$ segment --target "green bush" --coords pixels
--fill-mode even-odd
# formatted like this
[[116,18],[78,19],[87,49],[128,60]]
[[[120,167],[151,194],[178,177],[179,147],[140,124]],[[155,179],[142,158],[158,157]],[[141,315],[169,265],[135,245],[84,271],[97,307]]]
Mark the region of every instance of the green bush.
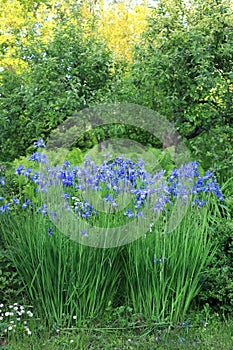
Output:
[[1,244],[0,249],[0,287],[1,303],[11,303],[16,302],[22,299],[23,295],[20,291],[21,290],[23,286],[22,281],[14,266],[12,262],[9,258],[9,252]]
[[233,263],[233,223],[225,220],[222,220],[216,228],[215,227],[214,234],[215,238],[218,242],[218,249],[208,269],[206,272],[202,282],[203,283],[201,292],[198,299],[200,304],[207,303],[217,312],[222,311],[231,315],[233,311]]
[[207,303],[217,312],[221,311],[227,314],[231,315],[233,311],[233,199],[232,195],[233,183],[233,179],[230,179],[225,187],[225,195],[226,211],[222,219],[214,226],[210,232],[210,235],[217,244],[217,250],[208,268],[203,276],[202,287],[199,295],[197,301],[200,306]]

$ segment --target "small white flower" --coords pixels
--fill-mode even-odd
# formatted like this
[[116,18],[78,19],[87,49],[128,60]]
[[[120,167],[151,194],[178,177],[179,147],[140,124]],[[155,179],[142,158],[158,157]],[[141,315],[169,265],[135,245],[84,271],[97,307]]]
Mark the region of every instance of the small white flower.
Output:
[[24,306],[20,306],[20,309],[23,310],[24,310]]
[[4,305],[5,304],[0,304],[1,309]]
[[15,306],[16,306],[19,304],[17,303],[12,304]]
[[31,311],[27,311],[27,315],[30,317],[33,317],[33,313]]
[[16,307],[15,305],[14,310],[17,311],[18,309],[17,305]]
[[70,340],[70,343],[73,343],[74,341],[75,340]]
[[10,325],[8,328],[9,331],[13,329],[12,325],[11,327]]
[[9,312],[5,312],[5,316],[9,316],[11,314]]
[[2,315],[1,317],[0,315],[0,321],[4,320],[3,319]]
[[25,326],[27,323],[26,319],[24,322]]
[[13,307],[13,305],[11,305],[10,304],[9,309],[12,309]]
[[15,319],[18,321],[20,321],[22,319],[19,317]]
[[31,335],[32,333],[29,328],[30,327],[26,326],[24,327],[27,332],[28,335]]
[[154,225],[153,221],[150,225],[150,230],[148,231],[152,232],[152,229]]
[[11,322],[10,320],[10,324],[14,324],[14,323],[13,319]]
[[76,320],[77,318],[77,316],[73,316],[73,319]]

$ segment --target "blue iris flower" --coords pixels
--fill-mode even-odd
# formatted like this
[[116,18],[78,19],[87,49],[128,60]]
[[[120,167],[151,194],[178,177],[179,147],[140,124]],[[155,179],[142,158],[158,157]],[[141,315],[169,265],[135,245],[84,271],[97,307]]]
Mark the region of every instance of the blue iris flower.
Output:
[[126,216],[130,218],[133,218],[134,216],[134,214],[130,208],[123,214]]
[[30,199],[28,199],[23,203],[22,208],[25,209],[26,209],[31,202]]
[[6,212],[10,212],[10,204],[12,203],[8,203],[4,204],[4,205],[0,207],[0,213],[3,214]]
[[45,147],[45,143],[44,143],[43,139],[38,139],[38,141],[34,142],[34,148],[41,148]]
[[86,230],[82,230],[81,233],[84,237],[88,238],[88,235]]
[[3,177],[0,178],[0,183],[3,188],[5,184],[5,181]]
[[52,228],[50,227],[48,230],[48,235],[51,236],[49,235],[54,235],[54,232]]
[[15,169],[16,174],[20,175],[21,174],[23,169],[24,169],[24,167],[21,163],[16,169],[16,171]]

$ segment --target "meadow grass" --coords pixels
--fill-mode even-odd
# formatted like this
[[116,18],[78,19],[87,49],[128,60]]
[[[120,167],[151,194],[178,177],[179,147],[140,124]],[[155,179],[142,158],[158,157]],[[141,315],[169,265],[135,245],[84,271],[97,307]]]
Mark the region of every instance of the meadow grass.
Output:
[[107,328],[100,325],[101,321],[99,319],[99,326],[95,324],[84,327],[71,330],[69,329],[60,330],[59,334],[56,330],[52,333],[45,330],[30,336],[17,338],[2,339],[2,349],[15,350],[39,350],[43,349],[54,350],[70,349],[83,350],[115,350],[126,350],[143,349],[147,350],[162,349],[171,350],[175,349],[202,350],[232,350],[233,342],[233,321],[223,321],[211,320],[208,324],[203,321],[203,323],[195,324],[188,327],[181,325],[176,325],[165,327],[148,326],[145,324],[133,327],[126,326],[121,328],[113,327],[109,324]]

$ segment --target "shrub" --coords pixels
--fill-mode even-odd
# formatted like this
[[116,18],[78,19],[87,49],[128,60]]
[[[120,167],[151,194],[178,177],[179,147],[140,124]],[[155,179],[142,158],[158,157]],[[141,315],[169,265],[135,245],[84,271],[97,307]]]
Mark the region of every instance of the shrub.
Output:
[[2,246],[1,245],[0,252],[0,286],[1,302],[4,303],[10,303],[13,299],[14,301],[18,300],[22,300],[23,296],[22,289],[23,286],[22,281],[12,261],[9,257],[9,252]]
[[217,312],[221,311],[225,314],[231,315],[233,311],[233,264],[232,266],[233,258],[233,202],[232,197],[233,179],[231,178],[223,187],[225,198],[226,209],[224,211],[224,216],[216,222],[210,233],[211,239],[216,242],[217,246],[216,252],[206,272],[203,276],[202,287],[198,297],[197,302],[201,305],[208,303],[212,309],[213,309]]

